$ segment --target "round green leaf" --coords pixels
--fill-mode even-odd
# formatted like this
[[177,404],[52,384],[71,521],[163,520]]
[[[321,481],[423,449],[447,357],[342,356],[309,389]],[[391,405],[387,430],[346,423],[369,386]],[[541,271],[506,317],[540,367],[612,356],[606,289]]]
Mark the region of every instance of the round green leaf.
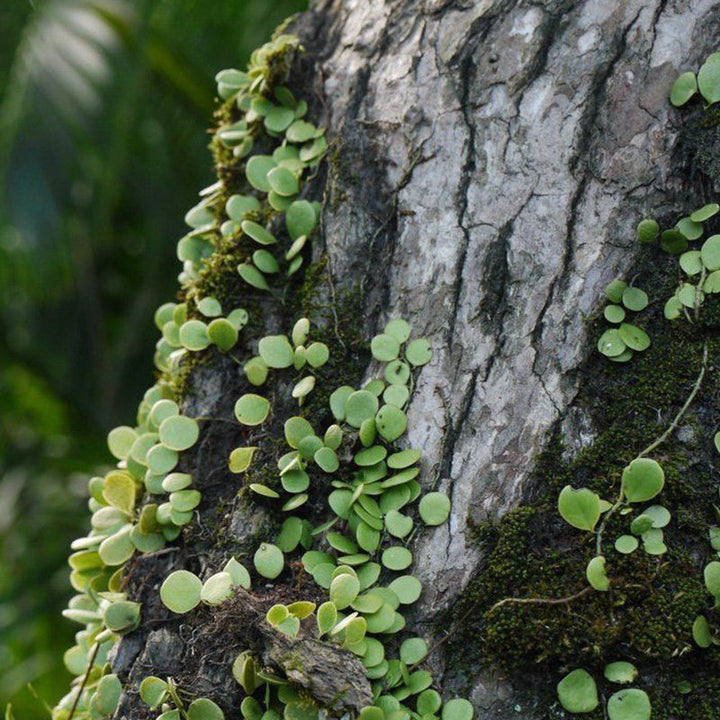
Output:
[[259,342],[259,355],[268,367],[278,369],[283,369],[293,366],[294,351],[286,335],[264,336]]
[[105,501],[110,505],[128,514],[134,510],[136,498],[136,486],[135,482],[130,475],[123,471],[111,471],[105,478],[102,488],[102,494]]
[[296,240],[303,236],[309,236],[312,232],[316,223],[316,216],[315,211],[311,203],[306,200],[299,200],[292,203],[287,209],[285,219],[288,232],[292,240]]
[[[334,391],[330,396],[329,401],[331,411],[336,420],[341,421],[345,420],[346,414],[346,407],[347,401],[351,395],[355,392],[353,388],[349,386],[341,386]],[[371,414],[374,416],[375,412]]]
[[714,294],[720,293],[720,271],[715,271],[708,274],[703,283],[702,288],[705,293]]
[[620,323],[624,320],[626,315],[625,311],[622,307],[618,305],[613,304],[606,307],[604,311],[604,316],[607,321],[613,323]]
[[258,448],[255,445],[250,447],[237,448],[232,451],[229,458],[229,468],[232,473],[241,473],[246,471],[250,465],[253,457]]
[[269,171],[266,177],[271,189],[281,197],[288,197],[296,195],[299,191],[300,187],[297,175],[287,168],[282,166],[278,166]]
[[255,155],[248,160],[246,167],[246,176],[249,183],[256,189],[267,193],[272,189],[268,179],[268,174],[277,164],[271,156]]
[[699,70],[697,77],[697,84],[700,92],[708,103],[713,104],[720,101],[720,53],[716,52],[709,56]]
[[644,502],[651,499],[660,493],[664,485],[664,472],[661,466],[654,460],[647,458],[639,458],[634,460],[624,469],[622,477],[622,489],[626,498],[630,502]]
[[621,339],[627,347],[637,351],[643,351],[649,347],[651,343],[649,336],[640,328],[630,323],[622,323],[618,331]]
[[404,319],[395,319],[388,322],[384,330],[384,334],[389,335],[395,338],[397,342],[401,344],[405,342],[409,339],[411,332],[411,327]]
[[611,329],[604,332],[599,339],[597,345],[598,351],[604,355],[611,358],[619,356],[626,351],[627,347],[623,341],[617,329]]
[[683,253],[679,258],[679,263],[683,271],[688,275],[693,276],[699,274],[703,268],[700,251],[694,250]]
[[576,669],[569,673],[559,682],[557,687],[558,699],[565,710],[572,713],[589,713],[596,709],[599,703],[596,683],[586,670]]
[[413,576],[409,575],[405,575],[397,578],[390,583],[389,588],[397,597],[400,603],[406,605],[412,604],[418,600],[422,591],[422,586],[419,580]]
[[695,211],[690,215],[690,219],[696,222],[704,222],[706,221],[715,215],[720,211],[720,204],[716,203],[709,203]]
[[385,334],[381,334],[374,337],[371,342],[371,351],[374,358],[382,362],[388,362],[397,359],[400,348],[399,342],[393,336]]
[[163,445],[158,444],[149,450],[146,457],[147,467],[153,474],[162,475],[169,472],[174,469],[178,462],[179,458],[178,452],[170,449]]
[[156,708],[164,701],[167,696],[168,686],[167,682],[155,676],[147,676],[140,684],[139,690],[141,698],[152,709]]
[[608,699],[607,710],[609,720],[650,720],[651,716],[651,704],[648,696],[644,691],[634,688],[619,690]]
[[648,244],[653,242],[658,238],[660,230],[659,224],[653,219],[644,219],[637,225],[637,235],[638,239],[641,243]]
[[563,488],[558,499],[558,510],[563,519],[574,527],[582,530],[593,531],[600,516],[600,499],[598,495],[586,488],[574,489],[568,485]]
[[195,444],[199,436],[199,428],[198,424],[194,419],[184,416],[177,415],[166,418],[159,427],[159,439],[164,446],[172,450],[180,452],[188,449]]
[[135,548],[131,538],[132,526],[126,525],[112,535],[103,540],[98,549],[98,554],[105,565],[112,567],[122,565],[134,555]]
[[709,593],[716,598],[720,598],[720,561],[712,561],[704,568],[704,578],[706,587]]
[[330,599],[339,611],[350,606],[358,595],[360,590],[360,584],[358,579],[354,575],[346,574],[341,574],[333,579],[329,589]]
[[648,304],[648,296],[643,290],[633,287],[627,287],[622,294],[622,304],[629,310],[637,312],[646,308]]
[[160,594],[162,602],[172,611],[179,614],[183,614],[195,608],[201,601],[202,582],[195,574],[185,570],[179,570],[171,573],[161,585]]
[[688,239],[678,230],[673,228],[663,231],[661,235],[661,248],[667,252],[674,255],[681,255],[688,247]]
[[591,586],[597,591],[604,592],[608,591],[610,587],[610,583],[607,577],[605,568],[606,564],[606,559],[602,556],[597,556],[590,560],[586,568],[586,577]]
[[218,300],[215,297],[209,296],[195,302],[200,313],[206,317],[217,317],[222,315],[222,307]]
[[703,235],[703,228],[701,224],[694,222],[691,218],[687,217],[682,219],[676,224],[676,228],[689,240],[697,240]]
[[226,352],[236,345],[238,337],[238,331],[235,326],[226,319],[219,318],[212,321],[209,325],[207,331],[208,339],[222,351]]
[[608,285],[605,289],[605,294],[608,299],[614,303],[621,303],[623,294],[628,285],[623,281],[619,280],[615,280]]
[[113,632],[119,634],[126,634],[137,628],[140,620],[140,611],[141,607],[139,603],[130,601],[118,601],[110,604],[105,610],[103,616],[104,623],[107,628]]
[[[679,299],[675,297],[671,297],[665,304],[664,309],[664,317],[669,320],[673,320],[678,318],[681,314],[682,308],[682,304]],[[720,280],[720,274],[719,277]]]
[[239,265],[237,269],[239,274],[243,280],[256,289],[265,290],[269,290],[269,286],[265,277],[259,270],[252,265],[247,263]]
[[274,579],[280,575],[284,567],[284,557],[282,552],[277,546],[267,543],[262,543],[254,555],[254,564],[258,573],[264,577],[270,579]]
[[102,717],[106,717],[114,714],[117,708],[122,691],[122,685],[116,674],[109,674],[102,677],[97,684],[90,705],[94,715]]
[[692,634],[694,640],[698,646],[704,649],[709,648],[712,644],[713,638],[710,626],[705,616],[700,615],[695,618],[692,628]]
[[224,720],[224,714],[220,707],[211,700],[207,698],[199,698],[191,702],[187,710],[187,720]]
[[167,418],[179,414],[179,407],[174,401],[166,399],[161,399],[154,403],[152,406],[149,417],[152,422],[158,427]]
[[407,345],[405,353],[406,358],[411,365],[418,367],[427,364],[432,358],[432,350],[429,343],[424,337],[413,341]]
[[318,342],[313,342],[306,350],[305,356],[309,365],[314,368],[321,368],[329,359],[330,354],[328,346],[324,343]]
[[638,548],[639,542],[636,537],[629,535],[621,535],[616,540],[614,545],[616,550],[622,554],[630,554]]
[[636,667],[630,663],[625,661],[616,661],[606,665],[604,669],[604,676],[608,681],[619,684],[625,684],[633,682],[638,677],[638,671]]
[[694,72],[689,71],[679,75],[673,84],[670,93],[670,101],[675,107],[679,107],[683,105],[697,92],[698,86],[696,77]]
[[399,408],[403,408],[409,400],[410,392],[406,385],[389,385],[385,390],[383,394],[383,401],[388,404],[393,405]]
[[387,364],[384,371],[384,376],[388,383],[395,385],[399,385],[403,386],[407,384],[410,378],[411,372],[409,365],[401,360],[394,360]]
[[138,436],[136,431],[132,428],[128,426],[121,426],[115,428],[108,433],[107,440],[108,447],[112,455],[119,460],[123,460],[127,458],[134,443]]
[[424,522],[428,525],[434,526],[443,524],[448,519],[451,509],[451,504],[450,500],[446,494],[439,492],[432,492],[425,495],[421,500],[419,504],[419,513]]
[[335,451],[328,447],[322,447],[314,453],[314,460],[323,471],[327,473],[334,473],[339,467],[339,461]]
[[704,242],[700,251],[702,260],[707,270],[714,271],[720,269],[720,235],[713,235]]
[[284,133],[287,128],[292,124],[295,119],[294,110],[289,107],[279,106],[274,106],[269,109],[264,118],[264,124],[267,130],[273,133]]
[[381,561],[383,566],[391,570],[400,571],[409,567],[412,563],[413,557],[411,551],[404,547],[400,546],[392,546],[387,548],[383,551]]
[[412,518],[404,515],[395,510],[390,510],[386,515],[384,519],[385,525],[389,534],[398,538],[405,538],[411,531],[414,525]]
[[471,703],[467,700],[463,698],[455,698],[457,699],[452,699],[445,703],[442,709],[442,720],[472,720],[474,713],[474,709]]
[[245,425],[252,426],[262,424],[268,416],[270,409],[270,404],[268,400],[255,394],[245,394],[238,399],[235,405],[235,415],[239,422]]
[[[378,411],[379,403],[377,397],[373,394],[365,390],[360,390],[346,394],[344,405],[342,412],[348,424],[354,427],[359,428],[364,420],[374,417]],[[338,420],[343,419],[333,409],[333,413]],[[333,397],[331,396],[330,400],[332,409],[333,401]],[[339,392],[340,388],[333,395]]]
[[387,455],[387,451],[385,447],[379,445],[375,445],[364,449],[356,453],[353,459],[356,465],[363,467],[372,466],[384,460]]
[[206,603],[213,606],[222,604],[226,600],[233,596],[233,583],[232,576],[227,572],[221,571],[209,577],[203,584],[201,591],[201,600]]
[[431,689],[423,691],[418,697],[416,703],[417,711],[421,716],[431,715],[435,715],[442,705],[442,700],[440,694],[434,690]]
[[225,211],[228,217],[237,223],[241,223],[245,219],[245,215],[250,213],[259,212],[261,208],[260,202],[254,197],[235,194],[229,197],[225,206]]
[[408,665],[413,665],[419,662],[428,655],[428,647],[426,641],[421,638],[409,638],[402,642],[400,649],[400,659]]
[[393,405],[384,405],[379,411],[375,417],[375,425],[382,438],[389,442],[395,441],[404,433],[407,428],[407,417],[404,411]]
[[180,341],[184,347],[191,351],[199,351],[207,348],[210,343],[207,332],[207,326],[204,322],[197,320],[188,320],[180,326],[179,335]]
[[239,586],[249,590],[251,586],[251,581],[250,576],[246,568],[233,557],[231,557],[223,568],[223,572],[227,573],[230,575],[233,586]]

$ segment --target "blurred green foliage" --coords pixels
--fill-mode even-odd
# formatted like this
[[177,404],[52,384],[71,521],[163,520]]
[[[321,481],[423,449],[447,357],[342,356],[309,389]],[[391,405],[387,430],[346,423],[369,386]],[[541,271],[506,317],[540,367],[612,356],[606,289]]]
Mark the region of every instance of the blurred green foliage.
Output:
[[70,593],[65,562],[71,540],[87,526],[86,479],[108,460],[103,439],[109,427],[130,421],[141,392],[151,382],[155,306],[173,297],[179,265],[174,255],[175,242],[183,232],[183,216],[199,189],[213,181],[206,131],[213,108],[213,77],[220,68],[244,65],[252,48],[265,41],[277,24],[306,5],[305,0],[239,0],[215,3],[194,0],[3,0],[0,10],[0,470],[0,709],[10,698],[18,720],[47,716],[28,684],[51,703],[66,689],[69,676],[62,667],[62,652],[70,643],[74,628],[58,614]]

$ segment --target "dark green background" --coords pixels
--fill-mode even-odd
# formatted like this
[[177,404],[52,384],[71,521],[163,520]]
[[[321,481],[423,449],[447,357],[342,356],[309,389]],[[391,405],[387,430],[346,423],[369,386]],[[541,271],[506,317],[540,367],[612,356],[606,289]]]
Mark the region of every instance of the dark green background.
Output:
[[18,720],[49,716],[34,692],[51,706],[67,690],[70,677],[62,666],[62,654],[78,628],[59,615],[70,594],[65,560],[71,540],[86,531],[86,480],[109,462],[104,437],[113,425],[132,423],[140,394],[153,382],[154,308],[174,296],[179,269],[174,246],[183,231],[183,214],[195,201],[197,191],[213,181],[207,131],[214,104],[214,75],[220,68],[244,66],[252,49],[264,42],[278,23],[305,6],[304,0],[123,0],[111,2],[3,0],[0,10],[0,526],[0,713],[10,698]]

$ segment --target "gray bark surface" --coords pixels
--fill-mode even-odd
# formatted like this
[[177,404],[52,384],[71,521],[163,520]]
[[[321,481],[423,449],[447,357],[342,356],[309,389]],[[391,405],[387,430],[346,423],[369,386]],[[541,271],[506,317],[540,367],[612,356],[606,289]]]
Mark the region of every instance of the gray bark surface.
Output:
[[[573,410],[577,370],[594,345],[585,319],[595,311],[604,286],[634,264],[634,226],[649,211],[657,215],[672,208],[679,189],[672,110],[666,98],[677,73],[696,66],[710,51],[720,17],[720,3],[703,0],[689,2],[597,0],[538,3],[513,0],[396,0],[318,0],[298,23],[331,142],[323,216],[322,242],[316,242],[316,254],[325,253],[336,289],[361,281],[367,338],[395,316],[410,320],[417,335],[426,335],[434,348],[433,362],[423,368],[409,410],[409,445],[424,449],[422,487],[446,491],[454,502],[450,523],[421,533],[413,549],[424,595],[410,624],[428,633],[437,614],[449,608],[483,560],[468,540],[468,521],[497,516],[520,502],[535,462],[552,428],[561,422],[569,438],[593,435]],[[152,633],[124,641],[115,663],[119,671],[140,679],[149,667],[171,669],[188,661],[182,650],[182,625],[152,630],[168,618],[155,599],[155,615],[143,616]],[[517,690],[490,671],[480,672],[468,680],[479,720],[540,717],[525,705],[519,713]],[[219,371],[196,376],[189,414],[229,416],[238,390],[237,368],[228,366],[224,375]],[[235,501],[223,521],[236,549],[248,549],[263,530],[266,518]],[[178,552],[153,561],[165,564],[159,577],[189,560],[196,572],[214,568],[203,556],[204,528]],[[202,680],[244,648],[229,642],[222,656],[198,658],[196,692],[218,685]],[[435,680],[452,676],[453,658],[433,654]],[[135,699],[126,697],[117,717],[140,717]],[[157,581],[144,600],[152,608]],[[211,537],[213,516],[203,517]]]

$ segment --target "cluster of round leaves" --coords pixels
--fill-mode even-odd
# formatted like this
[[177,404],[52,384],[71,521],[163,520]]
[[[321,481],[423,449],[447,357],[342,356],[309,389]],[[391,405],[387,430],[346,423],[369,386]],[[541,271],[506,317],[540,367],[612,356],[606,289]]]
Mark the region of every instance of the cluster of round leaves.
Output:
[[684,72],[675,80],[670,93],[670,102],[678,108],[684,105],[699,92],[708,106],[720,102],[720,51],[710,55],[702,65],[697,75],[692,71]]
[[[324,342],[308,342],[310,323],[307,318],[302,318],[295,323],[290,339],[285,335],[264,336],[258,343],[258,355],[247,361],[244,366],[244,371],[250,384],[259,387],[265,383],[271,369],[280,370],[292,368],[296,371],[307,370],[310,372],[295,383],[291,395],[299,400],[301,406],[305,398],[315,388],[316,380],[314,372],[326,364],[330,356],[329,348]],[[261,403],[254,399],[243,401],[250,411],[246,416],[236,412],[239,421],[248,425],[255,425],[265,420],[258,420],[259,414],[255,409],[259,410]]]
[[637,326],[626,321],[628,311],[639,312],[645,309],[648,304],[648,296],[644,291],[619,280],[615,280],[606,287],[605,294],[611,304],[607,305],[604,310],[604,318],[616,327],[606,330],[599,339],[597,344],[598,350],[610,360],[614,362],[627,362],[633,357],[634,353],[646,350],[651,344],[650,338],[644,330]]
[[[309,465],[333,477],[328,502],[334,516],[317,527],[294,515],[285,519],[275,544],[262,543],[253,561],[259,574],[272,580],[281,573],[286,555],[303,547],[302,564],[319,586],[327,590],[330,598],[319,607],[302,601],[289,606],[276,605],[268,609],[266,620],[279,631],[294,636],[311,630],[302,622],[314,615],[314,634],[353,652],[361,661],[374,688],[376,703],[362,712],[368,718],[409,718],[414,712],[405,703],[415,697],[416,711],[434,717],[443,705],[437,692],[429,688],[433,681],[429,672],[413,668],[428,654],[423,638],[408,638],[399,644],[399,658],[386,658],[386,646],[406,625],[400,608],[416,602],[423,591],[419,580],[407,572],[414,559],[408,545],[416,525],[407,508],[421,496],[417,464],[422,452],[414,449],[396,450],[392,446],[407,430],[407,418],[403,409],[409,400],[413,368],[424,365],[433,357],[426,340],[410,341],[410,327],[404,320],[392,320],[371,343],[372,354],[382,365],[382,379],[371,380],[358,390],[345,385],[330,395],[330,408],[336,422],[319,434],[304,417],[290,417],[285,424],[285,437],[291,451],[279,459],[280,479],[284,490],[292,495],[281,509],[291,511],[308,501]],[[428,525],[442,525],[450,514],[450,501],[444,493],[432,492],[423,496],[417,508],[421,519]],[[235,677],[250,696],[266,680],[251,654],[243,652],[235,664]],[[473,708],[467,700],[455,699],[444,705],[442,717],[470,720]],[[259,710],[252,696],[243,702],[243,715],[250,720],[271,709]],[[253,484],[249,488],[262,495],[273,498],[280,494],[268,486]],[[294,701],[283,702],[285,717],[294,717]],[[318,707],[305,707],[303,717],[317,718]],[[385,586],[378,583],[382,574],[397,573]],[[348,454],[352,459],[348,466],[341,461]]]
[[[247,74],[234,70],[225,70],[217,75],[219,92],[241,112],[241,118],[236,122],[218,129],[216,138],[238,158],[246,158],[245,175],[249,189],[248,195],[234,195],[226,201],[225,212],[228,218],[219,228],[224,237],[240,235],[250,238],[258,247],[247,260],[238,266],[238,271],[243,280],[255,289],[270,290],[269,278],[281,272],[285,263],[284,273],[287,278],[297,272],[303,264],[302,251],[319,220],[320,205],[300,198],[304,173],[318,164],[327,150],[325,131],[305,119],[308,108],[305,100],[298,101],[287,87],[277,85],[271,94],[260,91]],[[279,240],[273,229],[277,216],[284,212],[284,227],[288,240]],[[258,139],[262,136],[266,153],[252,153]],[[282,248],[280,257],[270,252],[274,248]]]
[[248,314],[243,308],[237,308],[224,317],[221,305],[215,297],[207,296],[195,302],[196,311],[206,319],[188,318],[188,307],[186,303],[166,303],[160,306],[155,314],[155,324],[163,334],[156,346],[156,365],[161,371],[172,372],[186,352],[198,352],[212,345],[216,346],[221,352],[226,352],[233,348],[237,342],[239,333],[248,321]]
[[[633,504],[645,503],[659,495],[665,484],[664,472],[659,463],[649,458],[637,457],[623,470],[619,495],[614,504],[601,499],[596,493],[587,488],[574,489],[568,485],[561,492],[558,498],[558,512],[572,526],[584,531],[602,533],[596,528],[603,514],[609,514],[617,511],[627,516],[633,512]],[[635,551],[642,541],[644,551],[651,555],[663,555],[667,550],[663,538],[663,528],[669,524],[672,515],[662,505],[650,505],[631,521],[630,533],[619,536],[614,543],[615,550],[624,555]],[[581,714],[593,712],[599,705],[596,683],[587,671],[579,669],[573,671],[558,684],[558,697],[563,707],[570,712]],[[650,700],[645,692],[634,687],[615,692],[607,702],[607,715],[612,720],[649,720],[651,712]],[[611,582],[606,573],[606,560],[603,554],[599,554],[587,564],[586,578],[595,591],[605,592],[610,590]],[[632,682],[637,675],[636,669],[627,662],[617,661],[605,667],[605,676],[608,681],[622,684]],[[597,542],[602,546],[602,535]]]
[[[290,52],[297,47],[297,39],[292,36],[281,36],[265,46],[254,56],[257,62],[273,62],[273,67],[251,65],[246,73],[232,68],[217,74],[218,94],[240,119],[217,129],[216,138],[243,166],[247,186],[245,192],[232,195],[221,205],[223,187],[221,181],[201,191],[201,200],[184,217],[191,230],[178,242],[178,258],[183,264],[180,283],[190,284],[197,279],[205,261],[215,252],[219,238],[238,242],[246,237],[254,249],[237,268],[241,278],[254,289],[270,290],[272,278],[282,273],[288,278],[300,269],[304,261],[302,251],[319,221],[320,204],[300,198],[304,174],[318,165],[327,149],[325,131],[305,119],[308,108],[305,101],[296,99],[287,87],[272,84],[273,75],[277,80]],[[253,152],[255,147],[263,147],[263,153]]]
[[666,301],[663,312],[667,320],[674,320],[682,316],[692,321],[691,310],[696,316],[705,299],[705,295],[720,293],[720,235],[713,235],[704,240],[699,248],[690,249],[690,243],[701,240],[705,231],[703,223],[717,215],[720,210],[720,204],[710,202],[679,221],[675,227],[661,232],[659,224],[655,220],[645,219],[639,224],[637,230],[638,238],[642,243],[649,244],[659,239],[661,247],[669,253],[677,256],[682,278],[673,296]]
[[[656,497],[664,487],[664,471],[658,462],[648,458],[636,458],[623,471],[619,496],[614,504],[601,499],[596,493],[587,488],[574,489],[569,485],[563,488],[558,498],[558,510],[563,519],[572,526],[585,531],[594,532],[602,514],[619,510],[621,514],[629,514],[633,512],[632,504],[644,503]],[[632,520],[629,534],[622,535],[615,540],[615,549],[622,554],[630,554],[639,547],[638,536],[642,541],[644,551],[651,555],[661,555],[667,551],[663,538],[663,529],[670,521],[670,513],[661,505],[653,505],[643,510],[641,514]],[[606,574],[605,557],[600,553],[587,565],[586,574],[590,586],[599,591],[608,591],[611,584]]]
[[161,713],[157,720],[224,720],[224,713],[218,705],[208,698],[198,698],[192,701],[186,706],[179,688],[171,678],[164,680],[155,676],[148,676],[140,683],[140,698],[152,709],[160,709]]
[[[136,629],[140,619],[140,604],[127,600],[121,589],[123,567],[136,552],[147,553],[159,550],[178,536],[182,527],[192,519],[193,511],[200,501],[200,493],[190,488],[190,474],[175,472],[181,453],[194,445],[199,435],[197,421],[181,415],[168,384],[160,382],[147,391],[139,407],[135,426],[120,426],[110,431],[107,440],[110,452],[118,462],[116,467],[101,477],[92,477],[89,482],[89,507],[92,513],[90,533],[72,542],[73,552],[69,558],[71,584],[77,592],[63,613],[68,619],[86,626],[76,636],[76,644],[64,654],[65,666],[80,680],[87,670],[91,657],[95,657],[92,673],[100,672],[110,650],[120,636]],[[95,685],[86,683],[78,705],[78,718],[102,717],[92,712]],[[67,709],[74,703],[80,684],[76,681],[76,687],[58,704],[56,720],[62,720]],[[169,493],[168,501],[160,504],[139,501],[146,495],[159,495]]]
[[[585,669],[575,669],[565,676],[558,684],[557,689],[558,697],[563,708],[571,713],[578,714],[593,713],[600,705],[597,685],[593,677]],[[606,702],[606,713],[609,720],[651,720],[651,702],[646,692],[636,688],[624,688],[613,693]],[[618,685],[626,685],[635,681],[639,672],[630,662],[617,661],[606,664],[603,674],[607,682]]]
[[[418,601],[423,589],[419,580],[407,572],[414,559],[408,546],[416,526],[410,506],[419,499],[417,513],[428,526],[446,523],[450,513],[450,500],[441,492],[422,493],[418,482],[420,450],[394,447],[408,427],[404,408],[409,401],[413,370],[430,361],[432,354],[425,339],[410,341],[410,325],[395,319],[370,343],[373,355],[381,364],[382,379],[371,380],[358,390],[346,385],[330,394],[330,409],[336,422],[320,434],[302,416],[289,417],[283,427],[290,451],[279,459],[280,485],[291,496],[281,507],[287,513],[302,507],[309,497],[310,474],[316,470],[330,476],[332,489],[327,499],[332,516],[318,527],[294,514],[286,518],[274,543],[261,542],[253,557],[253,567],[259,577],[275,581],[287,566],[286,557],[302,549],[302,566],[328,594],[328,600],[320,605],[304,601],[268,607],[266,621],[275,629],[292,637],[308,633],[347,649],[358,657],[373,685],[376,702],[362,713],[369,720],[408,719],[415,713],[452,720],[471,720],[473,712],[470,702],[458,698],[443,705],[439,694],[431,688],[432,677],[428,671],[416,668],[429,652],[424,638],[408,637],[398,644],[399,657],[390,658],[388,646],[406,626],[402,608]],[[318,718],[319,707],[299,697],[286,681],[262,669],[250,652],[240,653],[233,666],[233,675],[249,696],[242,703],[243,715],[250,720],[281,709],[285,718]],[[187,612],[203,601],[215,605],[233,595],[233,583],[227,567],[204,582],[184,569],[171,574],[160,589],[163,602],[175,612]],[[294,327],[291,340],[281,335],[261,340],[258,358],[270,368],[291,368],[299,347],[305,349],[309,324],[303,319]],[[264,398],[243,396],[236,411],[239,420],[248,425],[260,425],[267,419],[271,407]],[[240,448],[230,460],[240,472],[247,469],[257,448]],[[254,482],[249,489],[262,496],[278,498],[277,490]],[[265,708],[252,696],[259,687],[265,688]]]

